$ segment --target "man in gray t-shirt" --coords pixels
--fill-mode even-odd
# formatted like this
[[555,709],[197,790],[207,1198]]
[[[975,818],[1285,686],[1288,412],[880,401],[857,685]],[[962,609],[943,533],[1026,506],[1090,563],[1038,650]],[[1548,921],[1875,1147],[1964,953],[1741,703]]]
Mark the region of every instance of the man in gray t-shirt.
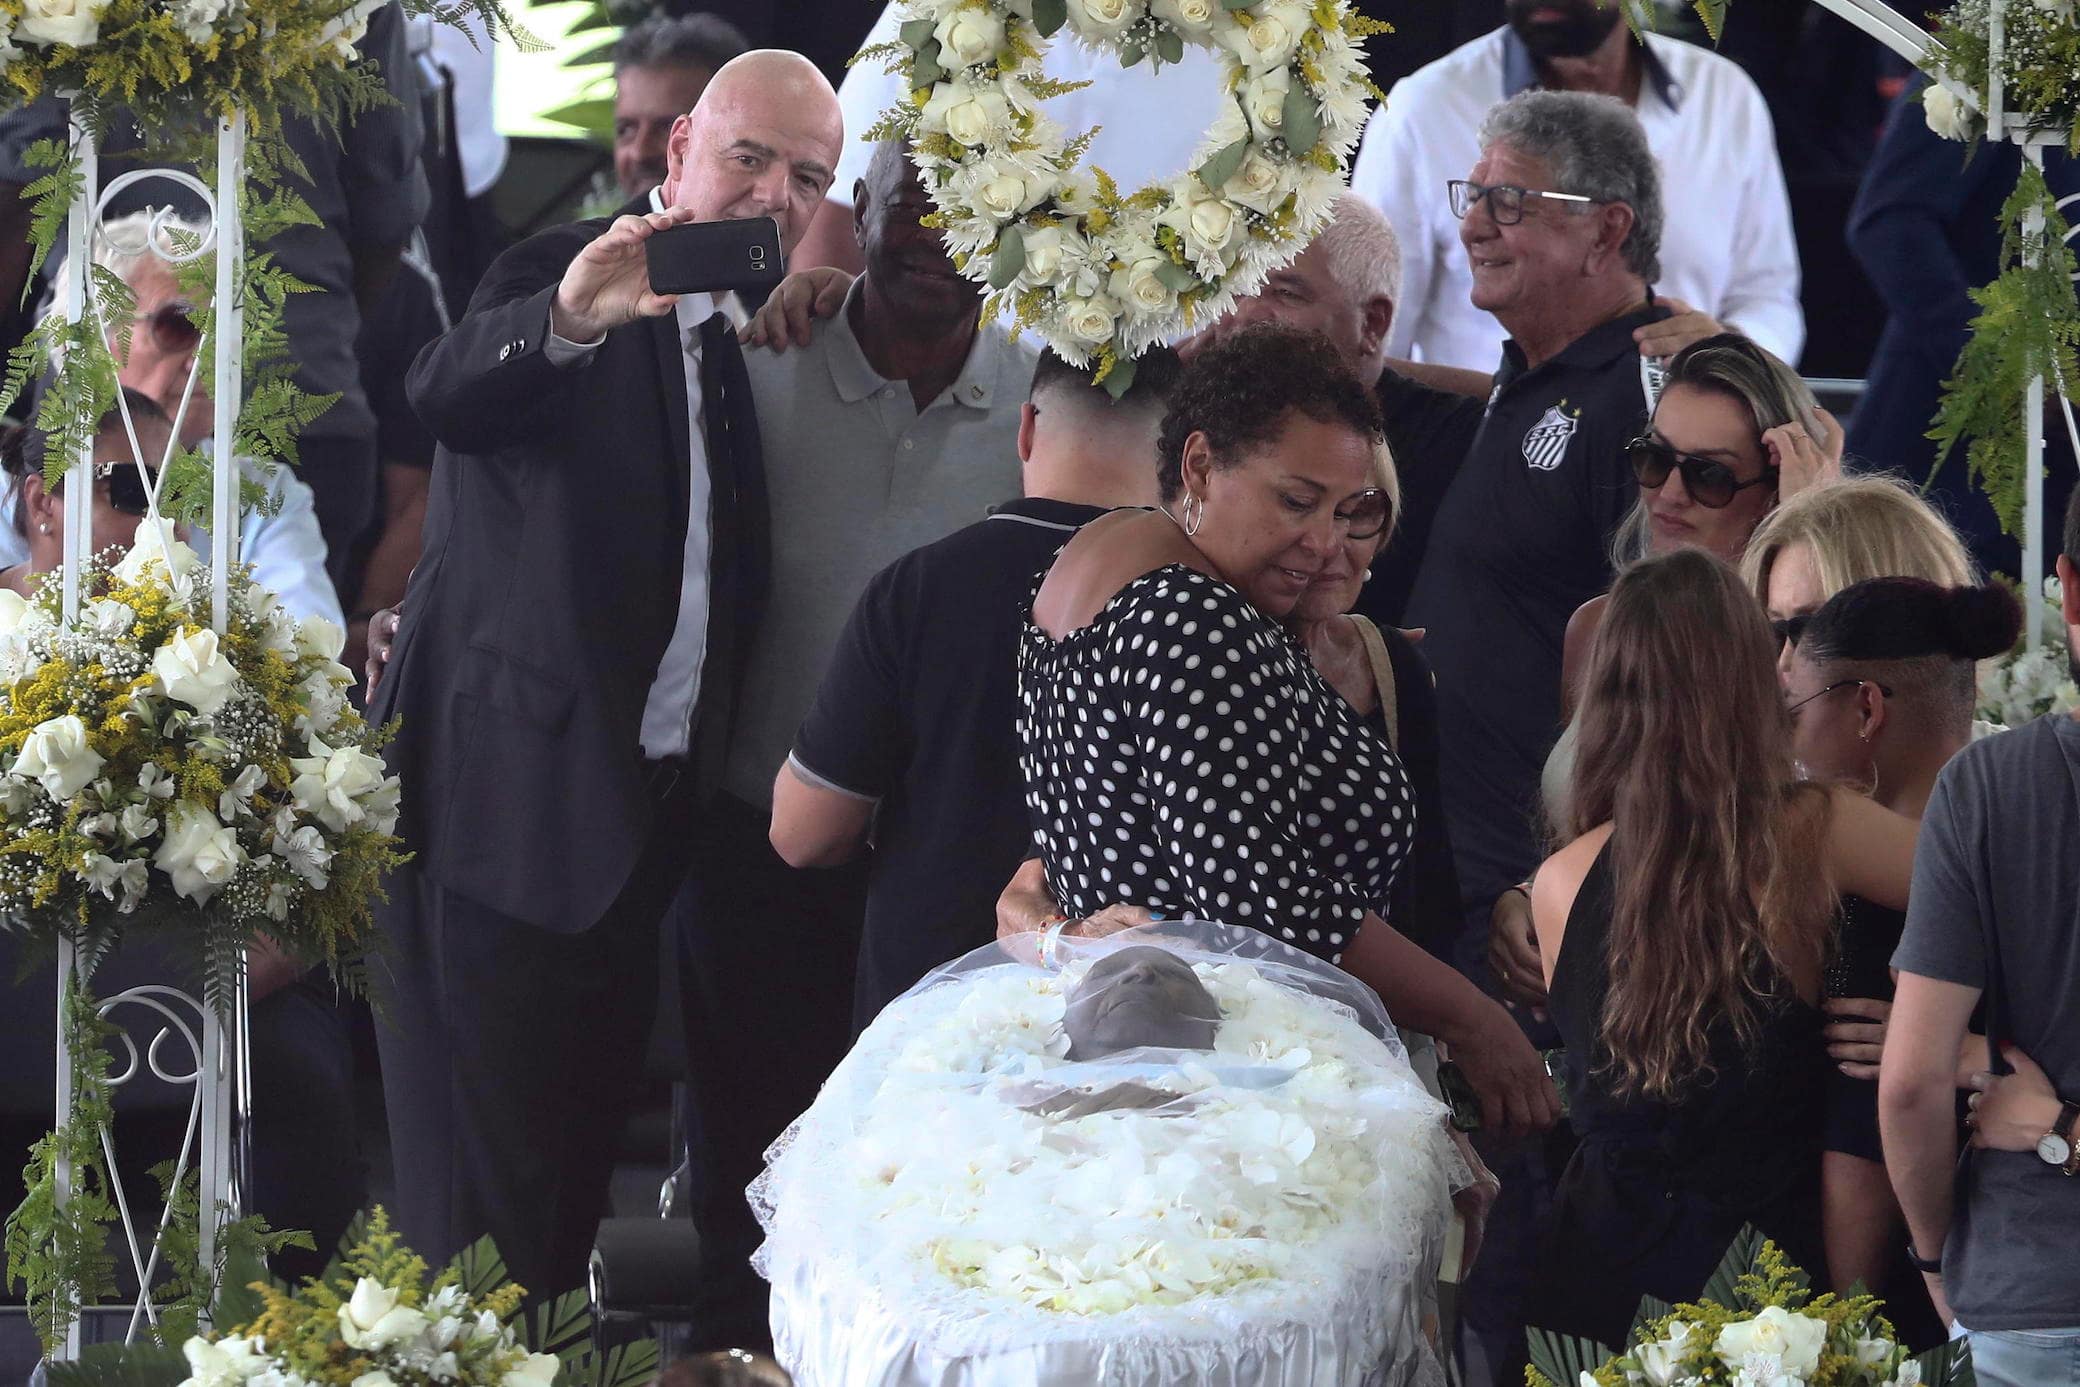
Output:
[[[2080,1099],[2080,830],[2080,720],[2056,713],[1969,746],[1944,769],[1923,816],[1906,927],[1892,962],[1900,974],[1883,1060],[1880,1104],[1887,1167],[1913,1233],[1911,1257],[1927,1271],[1938,1308],[1971,1338],[1980,1383],[2080,1384],[2080,1159],[2070,1158],[2080,1131],[2029,1150],[1972,1149],[1958,1180],[1955,1090],[1958,1053],[1976,1006],[1986,997],[1997,1044],[2014,1046],[2040,1066],[2060,1100]],[[2080,575],[2071,556],[2058,561],[2070,638],[2080,634]],[[2066,554],[2080,552],[2080,497],[2066,523]],[[2047,1138],[2071,1124],[2080,1106],[2065,1105],[2045,1122]]]

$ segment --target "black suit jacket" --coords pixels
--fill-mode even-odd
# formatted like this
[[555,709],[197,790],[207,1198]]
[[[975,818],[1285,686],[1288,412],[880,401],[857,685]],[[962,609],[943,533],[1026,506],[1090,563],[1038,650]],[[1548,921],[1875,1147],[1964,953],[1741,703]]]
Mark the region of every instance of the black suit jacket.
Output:
[[[614,329],[585,366],[562,369],[545,357],[550,305],[565,267],[609,223],[596,219],[543,232],[506,252],[490,268],[461,321],[420,353],[407,380],[412,403],[438,442],[421,557],[409,586],[393,657],[370,711],[374,720],[403,719],[388,760],[403,782],[402,835],[436,884],[515,918],[565,933],[596,924],[627,881],[649,831],[654,804],[639,739],[642,712],[678,611],[691,477],[687,396],[676,314]],[[695,774],[719,775],[719,737],[765,590],[767,520],[756,419],[735,336],[714,322],[703,332],[701,372],[711,498],[710,631],[695,722]]]

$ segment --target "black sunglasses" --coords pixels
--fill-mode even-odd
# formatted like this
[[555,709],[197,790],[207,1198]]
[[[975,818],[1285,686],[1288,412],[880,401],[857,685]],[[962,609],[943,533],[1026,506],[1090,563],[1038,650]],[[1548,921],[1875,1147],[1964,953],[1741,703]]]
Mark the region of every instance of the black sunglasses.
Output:
[[1777,476],[1772,468],[1745,482],[1739,481],[1732,469],[1719,462],[1680,452],[1669,445],[1650,436],[1641,436],[1626,445],[1627,456],[1639,485],[1650,490],[1661,488],[1673,471],[1680,471],[1689,496],[1702,506],[1711,509],[1725,508],[1739,491],[1774,482]]
[[1348,503],[1334,512],[1335,518],[1346,523],[1348,538],[1358,540],[1368,539],[1378,535],[1386,526],[1392,514],[1388,493],[1384,489],[1371,488],[1354,495]]
[[149,511],[149,497],[144,480],[134,463],[126,461],[99,464],[96,468],[97,481],[104,483],[109,504],[117,512],[127,515],[142,517]]
[[1780,650],[1787,646],[1796,646],[1812,620],[1811,613],[1781,618],[1774,618],[1769,621],[1770,628],[1778,640]]
[[194,318],[195,306],[181,301],[171,301],[146,314],[139,315],[138,321],[148,326],[155,346],[164,353],[175,354],[194,349],[200,343],[201,331]]

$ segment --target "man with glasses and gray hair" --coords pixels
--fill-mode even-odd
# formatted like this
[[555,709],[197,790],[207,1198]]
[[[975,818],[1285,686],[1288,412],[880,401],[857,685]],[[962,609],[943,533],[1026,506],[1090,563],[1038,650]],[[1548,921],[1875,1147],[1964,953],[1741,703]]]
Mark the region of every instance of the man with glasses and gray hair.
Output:
[[[1453,961],[1482,979],[1487,926],[1494,899],[1537,867],[1538,776],[1560,726],[1561,663],[1565,629],[1572,612],[1611,583],[1610,541],[1638,495],[1624,445],[1641,433],[1658,385],[1658,368],[1642,354],[1635,333],[1672,315],[1654,296],[1663,219],[1660,175],[1640,123],[1624,103],[1583,93],[1528,90],[1492,109],[1481,126],[1479,159],[1449,193],[1471,274],[1473,302],[1499,322],[1509,337],[1480,429],[1439,505],[1404,620],[1428,631],[1422,648],[1437,678],[1440,762],[1449,831],[1467,913]],[[1466,1322],[1505,1358],[1520,1335],[1507,1271],[1524,1260],[1507,1252],[1530,1234],[1530,1207],[1498,1208],[1489,1237],[1506,1255],[1486,1257],[1469,1291]],[[1537,1184],[1534,1151],[1525,1170],[1503,1170],[1505,1189]]]
[[1729,325],[1787,361],[1795,362],[1804,340],[1797,247],[1770,114],[1755,83],[1735,64],[1706,48],[1650,33],[1635,42],[1616,0],[1505,0],[1506,24],[1401,80],[1372,117],[1352,173],[1352,189],[1385,213],[1403,238],[1409,262],[1389,354],[1429,363],[1490,370],[1502,341],[1494,322],[1470,297],[1474,284],[1455,244],[1456,226],[1439,194],[1446,179],[1460,178],[1486,142],[1475,133],[1492,103],[1531,89],[1607,95],[1629,106],[1661,164],[1669,217],[1663,290],[1688,304],[1669,326],[1649,332],[1641,345],[1653,356],[1670,357],[1684,342],[1665,340],[1674,331],[1694,340]]

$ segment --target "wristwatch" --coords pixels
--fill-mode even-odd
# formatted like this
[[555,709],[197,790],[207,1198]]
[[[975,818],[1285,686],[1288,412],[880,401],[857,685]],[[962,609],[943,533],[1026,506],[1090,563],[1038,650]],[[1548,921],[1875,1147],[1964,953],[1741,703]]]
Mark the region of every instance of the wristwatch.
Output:
[[2080,1164],[2074,1160],[2073,1130],[2076,1118],[2080,1118],[2080,1102],[2063,1101],[2059,1115],[2050,1131],[2038,1139],[2036,1152],[2045,1163],[2062,1168],[2070,1176]]

